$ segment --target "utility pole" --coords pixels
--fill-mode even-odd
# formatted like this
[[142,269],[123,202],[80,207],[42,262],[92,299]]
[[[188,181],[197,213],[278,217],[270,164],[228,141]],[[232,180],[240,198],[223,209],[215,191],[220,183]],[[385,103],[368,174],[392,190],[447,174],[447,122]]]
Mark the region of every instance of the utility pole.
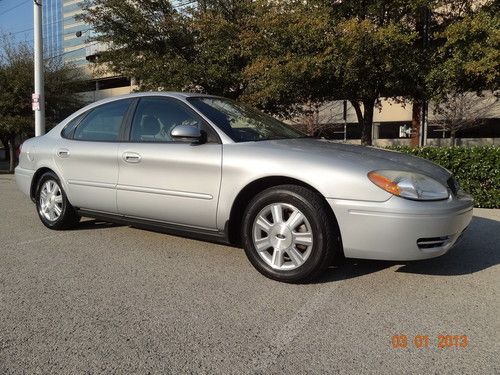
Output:
[[32,107],[35,113],[35,136],[42,136],[45,132],[45,109],[44,86],[44,75],[43,52],[42,20],[42,0],[33,0],[34,20],[34,93],[32,97]]

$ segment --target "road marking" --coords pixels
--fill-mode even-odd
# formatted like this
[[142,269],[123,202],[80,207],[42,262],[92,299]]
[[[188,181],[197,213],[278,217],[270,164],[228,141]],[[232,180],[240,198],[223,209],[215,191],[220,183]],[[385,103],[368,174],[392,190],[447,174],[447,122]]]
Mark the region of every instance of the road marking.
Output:
[[333,289],[337,287],[337,283],[326,286],[317,291],[313,297],[305,303],[277,333],[274,339],[269,344],[265,351],[260,356],[254,360],[253,373],[266,373],[268,368],[272,365],[289,344],[296,338],[313,317],[314,315],[327,300]]

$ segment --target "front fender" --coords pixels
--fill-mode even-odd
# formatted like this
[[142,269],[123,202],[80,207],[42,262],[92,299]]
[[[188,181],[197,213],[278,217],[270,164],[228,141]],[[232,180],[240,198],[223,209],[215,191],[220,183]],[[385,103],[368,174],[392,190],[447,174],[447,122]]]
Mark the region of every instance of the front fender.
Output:
[[220,194],[217,216],[217,222],[219,229],[223,229],[224,224],[230,217],[231,209],[239,193],[247,186],[257,180],[269,177],[279,177],[297,180],[312,187],[322,194],[326,199],[347,199],[365,201],[383,202],[390,198],[391,194],[387,193],[370,182],[366,175],[369,171],[360,166],[345,160],[341,165],[336,165],[333,159],[326,157],[312,157],[308,155],[300,154],[296,155],[288,152],[284,155],[278,150],[265,150],[261,153],[255,153],[255,149],[248,147],[238,147],[238,144],[224,145],[222,175]]

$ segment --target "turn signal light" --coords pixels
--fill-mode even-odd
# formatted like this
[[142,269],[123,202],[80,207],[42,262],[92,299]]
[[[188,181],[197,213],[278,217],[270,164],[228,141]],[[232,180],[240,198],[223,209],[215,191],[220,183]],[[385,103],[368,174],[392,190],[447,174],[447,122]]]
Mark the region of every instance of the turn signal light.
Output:
[[401,192],[400,187],[395,182],[388,178],[382,175],[375,172],[372,172],[368,173],[368,178],[375,184],[384,190],[394,195],[400,196]]

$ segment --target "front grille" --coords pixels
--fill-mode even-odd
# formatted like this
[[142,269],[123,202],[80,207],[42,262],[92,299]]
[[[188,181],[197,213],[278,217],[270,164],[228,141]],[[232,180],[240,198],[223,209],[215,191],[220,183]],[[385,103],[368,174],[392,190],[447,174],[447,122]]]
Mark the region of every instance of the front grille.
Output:
[[447,180],[447,184],[453,194],[454,195],[456,196],[460,188],[458,183],[454,177],[452,176]]
[[446,245],[450,239],[450,236],[444,236],[442,237],[421,238],[417,240],[417,246],[421,249],[429,249],[433,248],[442,247]]

